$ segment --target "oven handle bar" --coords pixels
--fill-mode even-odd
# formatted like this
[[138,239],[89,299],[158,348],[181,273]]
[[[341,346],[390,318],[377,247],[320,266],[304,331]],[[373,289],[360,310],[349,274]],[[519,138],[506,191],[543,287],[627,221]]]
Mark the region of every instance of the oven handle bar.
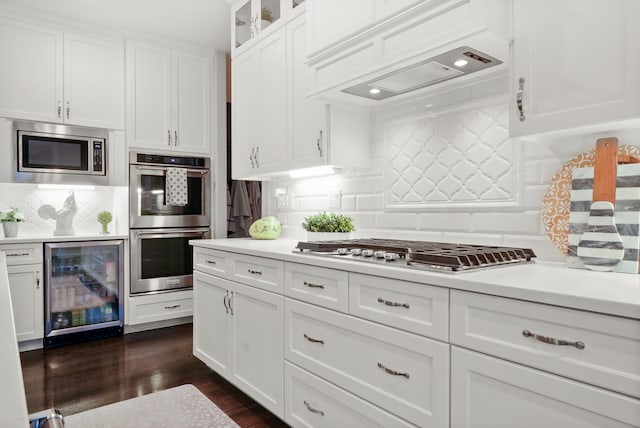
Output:
[[[140,166],[136,165],[135,167],[138,172],[147,171],[167,171],[168,169],[173,167],[148,166]],[[188,173],[198,173],[202,175],[205,175],[209,173],[209,169],[198,169],[186,168]],[[179,166],[175,166],[175,168],[183,168],[185,167]]]
[[134,231],[133,234],[137,237],[143,237],[141,236],[150,237],[184,237],[188,235],[199,236],[206,236],[210,233],[208,229],[181,229],[180,231],[172,230],[162,231],[158,230],[146,231]]

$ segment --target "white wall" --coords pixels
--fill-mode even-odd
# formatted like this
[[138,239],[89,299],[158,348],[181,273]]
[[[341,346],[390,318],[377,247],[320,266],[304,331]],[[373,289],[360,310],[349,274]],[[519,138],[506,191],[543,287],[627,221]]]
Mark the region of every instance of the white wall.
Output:
[[[422,153],[445,139],[450,148],[460,148],[460,132],[446,133],[439,124],[454,118],[460,124],[461,111],[468,117],[473,117],[474,112],[484,116],[486,106],[493,108],[502,95],[494,89],[488,93],[471,94],[465,102],[450,106],[442,106],[437,110],[424,107],[430,100],[422,100],[373,113],[372,167],[367,170],[345,170],[335,175],[318,178],[293,180],[288,177],[270,181],[264,194],[268,205],[268,214],[275,216],[283,223],[283,236],[292,239],[305,239],[305,233],[301,227],[304,217],[319,211],[337,211],[351,215],[355,220],[358,237],[388,237],[461,242],[465,243],[522,246],[533,248],[540,260],[565,261],[565,255],[555,248],[547,236],[541,218],[543,197],[550,180],[563,163],[579,153],[594,148],[596,139],[605,136],[617,136],[622,144],[633,144],[640,141],[640,130],[623,130],[613,129],[609,132],[549,138],[534,142],[511,140],[501,143],[513,156],[501,156],[501,162],[508,158],[510,164],[508,168],[502,163],[505,174],[511,174],[508,182],[511,187],[497,198],[490,199],[478,192],[473,200],[456,200],[456,188],[450,186],[456,177],[451,172],[447,186],[442,178],[442,171],[437,172],[426,163],[419,173],[430,179],[429,174],[441,174],[426,183],[442,190],[437,201],[430,201],[428,197],[415,196],[415,203],[400,207],[394,206],[388,192],[390,180],[390,147],[397,144],[396,138],[413,139],[420,144]],[[454,150],[473,172],[491,171],[491,164],[460,150]],[[329,195],[338,191],[342,193],[341,208],[329,207]],[[451,154],[442,150],[433,157],[456,163]],[[504,124],[508,116],[506,98],[503,99],[506,116],[495,120],[498,128]],[[498,145],[479,139],[475,146]],[[276,192],[285,194],[277,204]],[[414,175],[418,162],[412,165]],[[423,183],[423,196],[429,192],[425,188]],[[281,206],[288,199],[287,207]],[[468,181],[479,179],[475,176]]]

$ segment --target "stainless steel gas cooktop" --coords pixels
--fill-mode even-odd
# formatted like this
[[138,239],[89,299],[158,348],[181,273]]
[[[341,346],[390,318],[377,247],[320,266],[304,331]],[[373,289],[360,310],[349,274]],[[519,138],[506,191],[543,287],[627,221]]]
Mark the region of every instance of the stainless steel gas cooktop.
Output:
[[522,248],[461,244],[421,241],[370,238],[364,239],[298,242],[294,252],[327,256],[341,257],[349,260],[398,266],[410,268],[418,268],[449,273],[457,273],[494,267],[525,263],[531,263],[536,256],[532,249]]

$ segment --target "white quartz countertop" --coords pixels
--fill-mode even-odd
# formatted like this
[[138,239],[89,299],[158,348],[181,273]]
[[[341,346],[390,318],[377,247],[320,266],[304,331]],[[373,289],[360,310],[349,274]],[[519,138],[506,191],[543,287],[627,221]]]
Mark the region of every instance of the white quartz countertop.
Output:
[[86,234],[66,235],[56,236],[51,234],[45,235],[36,235],[20,236],[13,238],[0,237],[0,244],[32,243],[35,242],[69,242],[78,241],[101,240],[114,240],[127,239],[130,237],[125,234],[121,235],[111,234],[94,234]]
[[366,274],[391,277],[397,279],[536,302],[633,318],[640,319],[640,275],[606,272],[598,272],[569,268],[563,263],[539,262],[494,268],[480,271],[451,274],[353,261],[334,257],[297,253],[292,252],[298,241],[286,240],[256,240],[248,239],[224,239],[194,240],[190,243],[195,246],[243,254],[270,258]]

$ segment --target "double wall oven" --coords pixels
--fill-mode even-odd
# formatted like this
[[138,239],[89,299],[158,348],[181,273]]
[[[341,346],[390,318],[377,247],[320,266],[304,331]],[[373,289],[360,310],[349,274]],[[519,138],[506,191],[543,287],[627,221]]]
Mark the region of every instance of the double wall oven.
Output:
[[[132,152],[130,156],[130,189],[129,193],[130,217],[130,244],[131,270],[130,293],[134,295],[180,290],[192,287],[192,249],[188,241],[195,239],[206,239],[210,237],[210,206],[211,185],[210,162],[208,158],[178,156]],[[176,173],[179,178],[182,192],[186,196],[180,204],[170,203],[169,186],[169,176]]]

